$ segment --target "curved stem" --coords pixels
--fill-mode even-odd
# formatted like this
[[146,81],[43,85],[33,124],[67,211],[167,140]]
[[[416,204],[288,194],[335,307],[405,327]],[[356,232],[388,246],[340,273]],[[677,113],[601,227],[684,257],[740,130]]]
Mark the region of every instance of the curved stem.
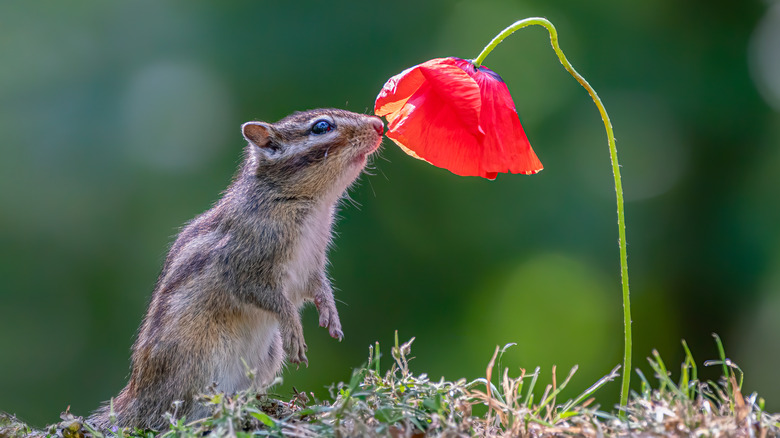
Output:
[[[508,36],[522,28],[533,25],[543,26],[549,33],[552,47],[564,67],[587,91],[598,108],[605,126],[607,135],[616,193],[619,241],[624,317],[624,357],[620,405],[626,407],[628,400],[631,366],[632,337],[631,328],[631,320],[626,241],[623,191],[612,124],[604,107],[596,92],[590,85],[571,65],[558,45],[557,31],[551,22],[544,18],[534,17],[517,21],[505,29],[487,45],[473,62],[478,68],[489,53]],[[621,416],[625,416],[625,411],[621,409]]]

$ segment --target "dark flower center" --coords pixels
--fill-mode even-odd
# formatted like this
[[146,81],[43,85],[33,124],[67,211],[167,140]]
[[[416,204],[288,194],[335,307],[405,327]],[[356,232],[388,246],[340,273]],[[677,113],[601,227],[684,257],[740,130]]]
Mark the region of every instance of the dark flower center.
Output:
[[485,74],[489,76],[493,79],[500,82],[504,82],[502,78],[495,72],[484,66],[480,66],[478,69],[480,72]]
[[475,73],[479,73],[487,75],[492,79],[502,83],[504,83],[503,79],[495,72],[488,68],[484,66],[478,66],[474,65],[473,60],[464,60],[459,58],[453,57],[452,59],[459,61],[457,64],[459,67],[471,75]]

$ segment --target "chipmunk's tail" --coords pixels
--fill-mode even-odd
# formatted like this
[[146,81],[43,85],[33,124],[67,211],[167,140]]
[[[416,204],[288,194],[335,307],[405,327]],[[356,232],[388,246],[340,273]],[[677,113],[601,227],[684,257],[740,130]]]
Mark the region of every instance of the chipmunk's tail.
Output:
[[87,421],[92,427],[99,431],[104,431],[108,430],[113,426],[119,426],[118,417],[116,414],[116,410],[114,407],[114,414],[112,417],[112,408],[114,404],[114,399],[113,399],[105,403],[88,417]]
[[[188,397],[189,403],[183,402],[176,406],[171,403],[170,397],[158,396],[152,397],[137,397],[137,393],[130,393],[126,386],[117,397],[105,403],[92,414],[87,420],[90,425],[97,430],[102,431],[116,432],[117,428],[133,427],[143,429],[162,430],[167,429],[169,422],[165,415],[166,411],[173,412],[176,418],[186,417],[193,419],[202,418],[208,413],[205,406],[195,407],[193,397]],[[154,402],[148,403],[151,398]],[[147,399],[147,403],[142,402]]]
[[127,395],[127,390],[125,387],[118,396],[106,402],[96,410],[93,413],[87,420],[92,427],[100,431],[111,431],[111,429],[116,427],[120,428],[122,427],[143,426],[140,424],[136,424],[136,416],[132,415],[131,410],[132,401]]

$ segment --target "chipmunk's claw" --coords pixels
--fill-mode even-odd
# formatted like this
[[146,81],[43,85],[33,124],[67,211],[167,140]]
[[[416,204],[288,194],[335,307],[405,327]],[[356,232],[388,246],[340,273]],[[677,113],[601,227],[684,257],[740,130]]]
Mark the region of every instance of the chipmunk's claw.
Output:
[[329,331],[330,336],[335,339],[337,339],[340,343],[343,339],[344,335],[341,329],[339,328],[331,327]]
[[308,363],[305,353],[308,349],[303,336],[303,331],[299,321],[293,320],[283,326],[281,331],[283,340],[284,349],[287,354],[288,358],[291,363],[298,364],[304,362]]
[[330,336],[341,341],[344,337],[338,313],[335,304],[332,298],[324,294],[319,295],[315,296],[314,302],[319,312],[319,323],[320,327],[328,328]]

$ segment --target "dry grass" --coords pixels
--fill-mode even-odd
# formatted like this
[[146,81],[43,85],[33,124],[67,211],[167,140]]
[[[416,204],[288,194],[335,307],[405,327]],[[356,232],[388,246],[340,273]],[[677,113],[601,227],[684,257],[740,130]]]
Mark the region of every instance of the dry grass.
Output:
[[[368,364],[355,371],[350,382],[332,386],[330,401],[317,401],[310,395],[298,393],[289,402],[250,392],[242,392],[230,396],[213,392],[202,397],[202,402],[211,408],[212,416],[191,422],[168,413],[169,429],[161,432],[120,429],[102,432],[94,430],[81,418],[65,412],[61,421],[42,431],[33,430],[9,415],[0,415],[0,437],[57,436],[67,438],[139,437],[152,438],[211,436],[374,437],[417,437],[430,436],[453,437],[552,437],[573,436],[594,437],[617,436],[657,437],[780,437],[780,417],[764,413],[763,402],[755,393],[745,397],[741,391],[742,371],[725,357],[720,340],[716,337],[721,359],[704,365],[721,365],[723,374],[719,382],[698,381],[696,364],[683,342],[686,354],[678,382],[674,382],[657,352],[648,360],[656,376],[654,385],[640,373],[641,390],[633,394],[626,411],[605,412],[593,407],[597,390],[618,376],[617,368],[575,398],[559,403],[558,396],[575,374],[576,366],[561,383],[557,383],[553,368],[553,383],[540,389],[536,384],[540,369],[512,377],[506,368],[498,372],[497,361],[508,346],[497,350],[488,364],[485,377],[474,380],[432,381],[424,374],[416,375],[408,368],[412,341],[399,345],[397,338],[391,350],[392,362],[388,370],[381,372],[379,345],[370,348]],[[475,409],[485,414],[475,415]]]

